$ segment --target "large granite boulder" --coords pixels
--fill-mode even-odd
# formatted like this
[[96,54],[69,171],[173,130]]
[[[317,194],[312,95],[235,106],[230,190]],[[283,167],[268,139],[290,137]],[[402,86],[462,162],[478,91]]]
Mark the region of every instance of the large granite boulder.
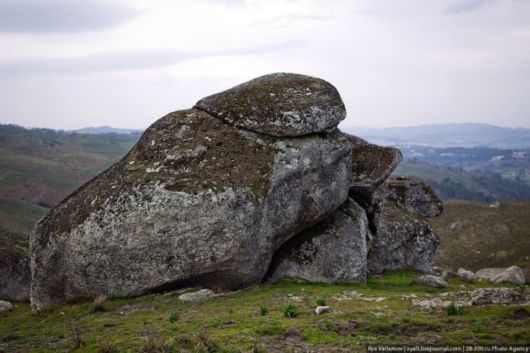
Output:
[[313,282],[340,283],[365,283],[367,268],[367,248],[366,241],[369,230],[365,211],[351,199],[350,199],[334,213],[330,217],[297,235],[283,245],[276,253],[269,269],[268,280],[275,283],[283,277],[297,277]]
[[18,301],[20,302],[29,301],[30,285],[31,279],[29,255],[27,248],[27,242],[20,241],[13,239],[5,238],[0,246],[0,300]]
[[[80,188],[64,200],[39,223],[30,241],[32,278],[31,293],[32,308],[37,310],[62,301],[106,295],[110,297],[136,296],[146,292],[193,286],[235,288],[262,281],[275,251],[295,234],[321,221],[331,214],[346,200],[351,177],[351,143],[336,128],[324,132],[339,121],[333,117],[333,124],[315,125],[304,132],[320,132],[306,137],[290,138],[277,138],[237,128],[201,110],[192,109],[172,113],[154,123],[143,135],[135,147],[119,162]],[[306,98],[314,94],[322,99],[312,98],[309,111],[304,110],[303,119],[312,120],[309,112],[314,111],[317,117],[343,111],[343,104],[323,82],[313,86],[311,79],[303,79],[310,86]],[[284,100],[273,100],[284,110],[293,105],[292,112],[303,107],[278,78],[279,91]],[[271,122],[280,129],[292,128],[291,120],[284,121],[281,115]],[[232,91],[227,96],[234,105],[239,104]],[[263,91],[274,93],[274,85],[264,85]],[[315,94],[323,87],[330,92]],[[262,91],[255,86],[256,95]],[[253,97],[243,90],[249,100]]]
[[392,176],[385,181],[386,190],[385,194],[387,199],[396,203],[401,208],[413,213],[426,217],[435,217],[442,213],[444,205],[432,188],[419,179],[410,177],[398,177]]
[[427,272],[430,268],[440,241],[438,236],[433,233],[428,223],[416,215],[408,212],[400,208],[395,204],[391,202],[386,202],[382,207],[374,216],[374,226],[376,231],[373,233],[368,243],[368,268],[370,272],[380,273],[385,270],[412,269]]
[[286,73],[274,73],[257,78],[227,90],[202,99],[193,107],[202,110],[235,126],[252,131],[274,136],[300,136],[324,131],[336,127],[338,123],[346,117],[345,107],[336,88],[326,81],[312,77],[303,75]]

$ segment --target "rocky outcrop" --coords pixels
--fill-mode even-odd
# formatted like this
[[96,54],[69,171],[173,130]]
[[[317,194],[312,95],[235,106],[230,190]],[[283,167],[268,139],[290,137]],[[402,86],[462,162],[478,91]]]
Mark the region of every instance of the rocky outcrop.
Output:
[[385,198],[393,202],[399,207],[409,212],[417,214],[426,217],[435,217],[442,213],[443,209],[443,204],[432,188],[417,178],[405,177],[396,177],[392,176],[385,183],[386,189]]
[[471,301],[472,305],[502,304],[519,304],[525,302],[526,300],[525,296],[519,291],[515,289],[509,288],[479,288],[481,289],[474,290],[471,294]]
[[353,180],[348,194],[366,210],[372,234],[368,242],[369,253],[368,258],[368,268],[370,272],[380,273],[385,270],[406,269],[412,269],[427,272],[430,268],[440,241],[423,217],[431,217],[439,215],[443,209],[441,201],[431,188],[418,179],[390,176],[402,158],[401,152],[394,148],[375,146],[355,137],[348,136],[354,145],[353,154]]
[[274,136],[300,136],[324,131],[333,128],[346,117],[345,107],[336,88],[326,81],[303,75],[284,73],[278,73],[263,76],[200,100],[195,107],[223,120],[234,126],[256,132]]
[[14,241],[7,244],[1,249],[0,264],[0,299],[20,302],[29,301],[29,297],[31,277],[29,255],[27,251],[27,245],[21,242]]
[[429,225],[416,215],[407,212],[390,202],[386,202],[380,211],[377,212],[374,217],[374,223],[375,231],[369,241],[368,264],[369,272],[380,273],[385,270],[408,269],[412,269],[427,272],[430,268],[440,241],[438,236],[433,233]]
[[[37,310],[62,301],[106,295],[110,297],[133,296],[148,292],[189,286],[218,287],[231,289],[262,281],[275,250],[294,235],[326,218],[346,200],[351,177],[351,143],[338,130],[331,129],[343,116],[343,103],[324,81],[304,77],[300,84],[289,75],[281,75],[265,81],[261,91],[258,80],[248,85],[252,90],[238,89],[216,96],[215,102],[229,101],[238,106],[237,92],[243,95],[241,102],[247,102],[251,92],[281,92],[270,104],[278,107],[278,113],[294,105],[289,111],[299,111],[304,120],[312,121],[309,115],[313,110],[319,122],[323,114],[333,115],[325,125],[310,123],[311,129],[301,129],[300,134],[319,132],[306,137],[279,138],[248,131],[251,127],[229,118],[232,113],[228,109],[221,120],[201,110],[192,109],[172,113],[157,121],[145,132],[136,146],[118,163],[87,183],[64,200],[39,223],[31,239],[32,307]],[[292,120],[276,114],[265,106],[267,119],[281,131],[293,128]],[[304,103],[295,101],[303,84],[309,87]],[[253,103],[238,110],[237,114],[250,114],[252,107],[262,107]],[[220,116],[223,105],[218,105],[213,115]],[[260,122],[261,114],[249,119]],[[204,101],[197,106],[208,108]]]
[[274,257],[268,275],[269,281],[275,282],[284,277],[295,277],[314,282],[339,283],[365,283],[367,267],[367,249],[366,240],[369,232],[367,219],[364,210],[352,200],[350,199],[333,214],[325,220],[299,234],[284,244]]
[[[405,268],[428,271],[439,241],[422,217],[440,213],[439,200],[418,180],[388,178],[402,158],[401,152],[394,148],[376,146],[356,137],[343,134],[335,127],[345,116],[345,108],[336,89],[327,82],[307,76],[291,74],[274,74],[261,77],[199,101],[194,108],[168,114],[147,129],[137,144],[122,160],[68,196],[40,222],[31,238],[31,304],[35,311],[60,302],[100,296],[124,297],[188,287],[234,289],[268,279],[274,282],[287,275],[313,281],[336,283],[365,283],[367,269],[375,272]],[[205,288],[199,295],[211,295]]]

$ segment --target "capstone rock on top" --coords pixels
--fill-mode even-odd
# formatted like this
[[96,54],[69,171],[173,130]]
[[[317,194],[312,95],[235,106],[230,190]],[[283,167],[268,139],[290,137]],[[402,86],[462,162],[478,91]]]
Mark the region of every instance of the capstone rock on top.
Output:
[[248,130],[269,135],[285,137],[290,136],[299,136],[326,131],[334,127],[346,117],[346,110],[339,93],[334,86],[324,80],[304,75],[287,73],[277,73],[262,76],[219,93],[201,99],[194,108],[205,111],[212,115],[221,119],[234,126]]

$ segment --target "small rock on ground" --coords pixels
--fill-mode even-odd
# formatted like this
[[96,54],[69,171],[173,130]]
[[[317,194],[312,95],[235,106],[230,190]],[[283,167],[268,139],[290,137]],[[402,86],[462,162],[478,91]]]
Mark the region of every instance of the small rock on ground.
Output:
[[202,289],[194,292],[190,292],[182,294],[178,297],[179,300],[189,302],[201,301],[210,299],[214,297],[215,297],[215,293],[212,290],[208,289]]
[[315,313],[318,315],[325,313],[328,313],[330,311],[330,307],[328,306],[317,306],[315,310]]
[[13,305],[9,302],[7,301],[0,300],[0,312],[9,311],[13,309]]
[[476,276],[474,272],[467,270],[463,268],[459,268],[457,272],[457,276],[461,279],[468,282],[474,281],[476,278]]
[[413,283],[436,288],[443,288],[448,287],[448,283],[442,278],[438,276],[430,275],[422,275],[413,280]]

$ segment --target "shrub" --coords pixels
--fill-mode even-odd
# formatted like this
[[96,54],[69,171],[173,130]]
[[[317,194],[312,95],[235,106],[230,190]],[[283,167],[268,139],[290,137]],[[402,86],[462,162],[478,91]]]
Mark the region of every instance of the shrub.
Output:
[[219,347],[210,337],[207,327],[203,327],[201,331],[197,334],[196,339],[196,345],[195,350],[201,352],[205,352],[212,353],[220,351]]
[[283,311],[284,317],[289,318],[293,318],[297,316],[297,312],[296,307],[292,304],[291,303],[289,304],[283,308]]
[[262,304],[259,308],[259,314],[260,316],[264,316],[268,314],[269,310],[267,306],[263,305]]
[[98,296],[94,298],[92,305],[92,311],[95,312],[105,312],[106,310],[105,306],[104,305],[107,300],[107,296],[105,295],[98,295]]
[[143,353],[167,353],[171,352],[173,348],[172,346],[165,337],[157,337],[155,333],[148,329],[145,333],[145,338],[146,342],[140,347],[139,351]]
[[317,308],[319,306],[325,306],[327,305],[325,300],[321,298],[320,298],[316,300],[316,304]]
[[285,329],[275,323],[271,324],[267,324],[263,326],[259,327],[258,327],[253,331],[257,334],[261,336],[280,336],[285,334]]
[[78,325],[74,324],[73,324],[71,328],[71,332],[73,348],[71,349],[76,350],[80,348],[85,345],[85,338],[82,333],[81,329]]
[[446,307],[446,311],[447,315],[458,315],[462,313],[462,308],[456,305],[452,302]]
[[178,314],[173,312],[169,315],[168,319],[171,323],[175,323],[178,319]]

